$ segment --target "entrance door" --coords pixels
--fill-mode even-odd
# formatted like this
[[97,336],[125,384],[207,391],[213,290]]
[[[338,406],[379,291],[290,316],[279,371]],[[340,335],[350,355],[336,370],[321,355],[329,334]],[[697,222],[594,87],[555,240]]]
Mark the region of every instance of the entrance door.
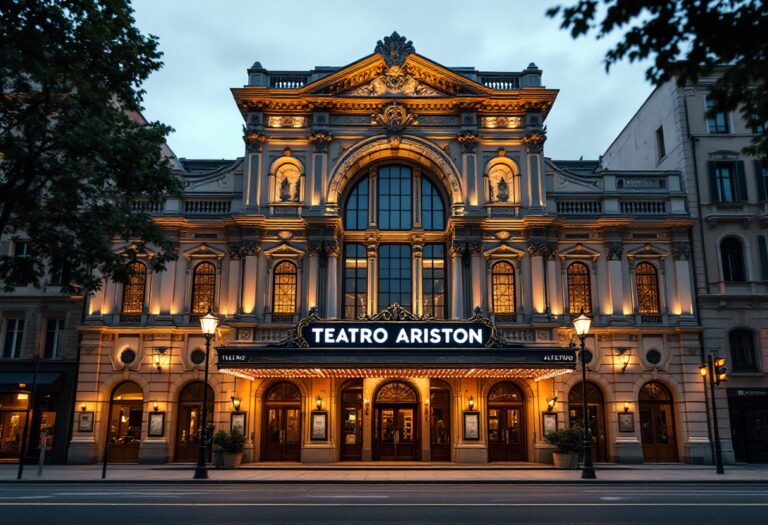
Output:
[[640,423],[644,462],[674,462],[678,461],[676,445],[675,428],[671,395],[665,386],[652,382],[642,386],[639,397]]
[[488,395],[488,445],[489,461],[527,461],[525,438],[526,439],[524,420],[523,399],[522,393],[517,386],[509,382],[503,382],[495,386]]
[[378,459],[387,461],[412,460],[417,460],[418,445],[416,427],[417,406],[395,406],[385,407],[377,407],[376,414],[377,423]]
[[736,462],[763,463],[768,463],[768,389],[738,389],[728,388],[727,393],[731,424],[731,432]]
[[124,382],[117,386],[113,392],[110,405],[109,427],[108,431],[109,451],[109,461],[116,463],[137,463],[142,431],[143,407],[143,390],[134,382]]
[[341,394],[341,428],[340,459],[343,461],[362,461],[362,408],[363,404],[362,387],[362,381],[355,379],[350,381],[343,386]]
[[433,381],[430,392],[430,439],[431,461],[451,461],[450,434],[450,392],[447,385],[441,382]]
[[287,382],[281,382],[272,386],[265,395],[264,418],[263,417],[262,461],[300,461],[301,457],[301,394],[299,390],[294,384]]
[[[592,456],[595,462],[603,462],[608,461],[606,429],[604,414],[604,404],[602,392],[595,384],[587,382],[587,401],[589,430],[592,443]],[[583,415],[582,384],[576,384],[571,389],[569,396],[569,426],[574,427],[583,427],[584,423]]]
[[[203,382],[192,382],[182,390],[179,400],[179,412],[176,437],[175,460],[179,462],[193,462],[197,460],[199,453],[199,440],[202,435],[203,426],[202,421]],[[212,424],[214,417],[214,392],[208,385],[208,406],[207,413],[208,425]],[[207,449],[208,456],[210,461],[211,448]]]

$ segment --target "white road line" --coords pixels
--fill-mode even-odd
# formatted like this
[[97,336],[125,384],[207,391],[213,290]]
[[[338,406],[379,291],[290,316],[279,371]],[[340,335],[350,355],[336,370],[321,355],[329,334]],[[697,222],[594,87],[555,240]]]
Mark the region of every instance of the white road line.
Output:
[[8,500],[29,499],[42,499],[49,498],[52,496],[44,495],[41,495],[37,496],[18,496],[0,497],[0,500]]
[[373,498],[378,499],[387,499],[391,496],[381,495],[306,495],[303,497],[312,498],[362,498],[369,499]]
[[[768,507],[768,503],[733,503],[729,502],[717,503],[688,503],[684,502],[674,503],[669,502],[625,503],[468,503],[358,503],[351,502],[327,503],[303,503],[299,502],[285,503],[150,503],[141,503],[148,507],[195,507],[232,508],[239,507],[248,508],[271,507],[336,507],[341,506],[364,507],[511,507],[528,507],[532,508],[561,507],[642,507],[646,506],[659,507]],[[137,503],[73,502],[10,502],[1,504],[7,507],[11,506],[18,507],[32,506],[47,507],[133,507]]]

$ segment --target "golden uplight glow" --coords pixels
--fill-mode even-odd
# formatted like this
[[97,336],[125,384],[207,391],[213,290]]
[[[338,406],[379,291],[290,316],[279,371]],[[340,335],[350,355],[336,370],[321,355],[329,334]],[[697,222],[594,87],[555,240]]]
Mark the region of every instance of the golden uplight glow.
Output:
[[314,369],[304,368],[300,369],[274,368],[234,369],[220,368],[219,372],[237,377],[251,380],[271,378],[286,378],[290,379],[311,378],[386,378],[391,377],[414,378],[440,378],[444,379],[459,378],[505,378],[528,379],[539,381],[574,372],[568,369],[526,368],[483,368],[469,369],[427,368],[400,369],[386,368],[342,368]]

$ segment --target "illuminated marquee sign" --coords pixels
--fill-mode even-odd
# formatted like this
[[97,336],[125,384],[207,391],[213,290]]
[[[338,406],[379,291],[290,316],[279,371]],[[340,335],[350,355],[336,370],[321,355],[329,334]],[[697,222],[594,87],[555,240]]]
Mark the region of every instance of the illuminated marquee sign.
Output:
[[310,348],[476,348],[488,346],[491,336],[491,328],[480,323],[454,322],[368,322],[360,323],[348,322],[320,321],[304,326],[300,334]]

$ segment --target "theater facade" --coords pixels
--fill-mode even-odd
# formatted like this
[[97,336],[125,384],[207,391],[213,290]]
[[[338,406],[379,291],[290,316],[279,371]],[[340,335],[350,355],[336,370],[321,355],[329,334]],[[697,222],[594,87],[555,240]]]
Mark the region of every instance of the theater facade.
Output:
[[205,342],[198,319],[211,309],[221,322],[210,357],[209,418],[216,429],[242,428],[246,436],[246,462],[289,461],[551,462],[552,448],[542,439],[545,431],[583,422],[580,366],[572,320],[583,311],[593,319],[586,343],[588,412],[597,462],[710,461],[689,246],[690,219],[680,173],[673,171],[605,171],[594,161],[554,161],[545,155],[546,121],[558,92],[542,85],[542,72],[533,64],[518,72],[492,72],[446,67],[416,53],[413,43],[395,33],[377,42],[373,53],[343,67],[320,67],[307,71],[269,71],[256,62],[248,71],[248,84],[231,90],[244,122],[244,157],[231,161],[174,159],[185,186],[183,198],[170,197],[161,205],[139,202],[179,245],[179,258],[159,274],[147,271],[151,247],[133,264],[134,276],[129,284],[110,283],[87,298],[69,462],[92,462],[100,459],[108,442],[112,462],[194,462],[200,436]]

